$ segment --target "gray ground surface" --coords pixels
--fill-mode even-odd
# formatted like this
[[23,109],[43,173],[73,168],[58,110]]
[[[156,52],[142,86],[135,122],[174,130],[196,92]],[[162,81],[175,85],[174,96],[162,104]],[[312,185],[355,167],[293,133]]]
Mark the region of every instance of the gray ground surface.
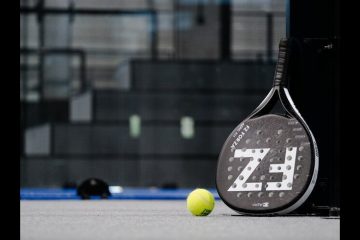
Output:
[[34,239],[38,240],[45,239],[49,240],[54,239],[98,240],[103,239],[109,240],[114,239],[204,239],[239,239],[244,240],[259,239],[263,240],[270,239],[289,239],[293,240],[300,239],[312,239],[316,240],[329,239],[340,239],[340,220],[320,217],[250,217],[240,216],[224,205],[221,201],[217,201],[214,211],[208,217],[193,217],[186,209],[186,201],[111,201],[103,200],[101,201],[20,201],[21,215],[21,239]]

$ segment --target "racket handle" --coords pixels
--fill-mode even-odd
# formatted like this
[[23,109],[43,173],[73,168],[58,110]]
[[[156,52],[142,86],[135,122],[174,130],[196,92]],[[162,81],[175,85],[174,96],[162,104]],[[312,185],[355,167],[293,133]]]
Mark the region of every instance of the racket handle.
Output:
[[273,84],[273,86],[287,86],[288,81],[287,70],[288,70],[289,54],[290,48],[288,39],[284,38],[280,40],[279,47],[279,51],[278,58],[276,66],[275,74]]

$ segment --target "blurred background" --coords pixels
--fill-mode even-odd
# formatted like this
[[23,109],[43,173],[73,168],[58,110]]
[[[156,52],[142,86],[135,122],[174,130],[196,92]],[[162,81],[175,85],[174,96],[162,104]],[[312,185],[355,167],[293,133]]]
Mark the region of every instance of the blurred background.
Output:
[[53,0],[20,0],[20,47],[21,155],[21,187],[51,187],[74,186],[88,177],[97,177],[113,185],[139,187],[215,187],[215,178],[217,158],[223,143],[232,129],[252,111],[266,95],[272,83],[279,39],[285,36],[285,0]]

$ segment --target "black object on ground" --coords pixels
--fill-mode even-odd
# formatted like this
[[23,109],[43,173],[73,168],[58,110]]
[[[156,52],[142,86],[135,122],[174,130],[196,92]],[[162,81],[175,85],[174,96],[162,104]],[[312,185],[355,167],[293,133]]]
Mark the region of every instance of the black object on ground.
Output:
[[90,199],[91,196],[99,196],[104,199],[107,199],[111,194],[109,190],[109,185],[104,181],[100,179],[94,178],[90,178],[81,183],[77,189],[77,194],[83,199]]

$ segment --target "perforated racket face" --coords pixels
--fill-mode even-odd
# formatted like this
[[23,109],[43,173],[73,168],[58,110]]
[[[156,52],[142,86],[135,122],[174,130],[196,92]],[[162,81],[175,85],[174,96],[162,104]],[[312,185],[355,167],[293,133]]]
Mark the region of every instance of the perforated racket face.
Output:
[[219,194],[226,204],[235,210],[246,213],[273,213],[291,207],[305,192],[308,188],[313,174],[313,147],[309,134],[297,119],[273,114],[268,114],[257,118],[246,120],[237,126],[226,141],[220,154],[217,169],[217,187]]

